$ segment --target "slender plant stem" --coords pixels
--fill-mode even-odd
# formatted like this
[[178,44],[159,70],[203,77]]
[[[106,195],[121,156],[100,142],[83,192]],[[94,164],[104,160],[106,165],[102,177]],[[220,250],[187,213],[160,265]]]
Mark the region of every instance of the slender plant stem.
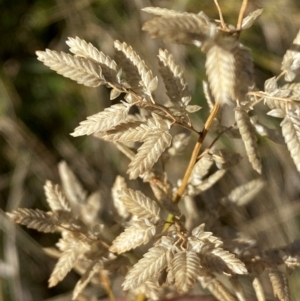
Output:
[[[207,119],[203,129],[199,134],[199,137],[194,148],[192,155],[181,184],[173,201],[174,203],[178,204],[181,199],[186,188],[194,166],[197,160],[201,147],[210,127],[211,127],[213,121],[218,112],[220,106],[219,103],[216,103],[213,108],[208,118]],[[170,226],[174,219],[174,216],[171,214],[169,214],[166,221],[163,231],[166,231]]]
[[237,25],[237,29],[240,30],[242,25],[243,18],[248,4],[248,0],[243,0],[243,1],[239,14]]
[[110,300],[110,301],[114,301],[116,300],[114,295],[112,291],[111,284],[109,278],[107,274],[107,271],[101,271],[100,274],[100,280],[102,285],[108,296]]
[[226,26],[226,22],[225,24],[221,9],[218,3],[218,0],[214,0],[216,6],[218,11],[221,24],[222,28],[224,28],[225,30]]

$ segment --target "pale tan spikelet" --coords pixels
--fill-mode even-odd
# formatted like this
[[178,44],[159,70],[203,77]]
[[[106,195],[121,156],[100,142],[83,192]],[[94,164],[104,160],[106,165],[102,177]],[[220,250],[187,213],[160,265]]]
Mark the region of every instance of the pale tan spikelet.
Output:
[[[213,255],[219,257],[233,273],[242,275],[244,274],[248,274],[248,272],[246,268],[244,263],[237,258],[234,254],[219,247],[220,248],[215,248],[211,250],[205,251],[205,249],[204,248],[201,254],[202,255]],[[212,256],[212,263],[214,259]]]
[[282,118],[281,115],[285,115],[285,112],[294,111],[300,109],[300,83],[290,83],[286,84],[281,87],[278,87],[277,82],[275,77],[268,79],[265,83],[265,90],[267,94],[263,102],[268,105],[272,110],[276,109],[281,110],[282,113],[274,116],[272,113],[268,113],[269,115]]
[[224,286],[221,282],[216,279],[212,277],[205,277],[202,279],[200,278],[203,287],[208,289],[212,294],[214,296],[220,301],[238,301],[230,292],[227,287]]
[[200,262],[199,258],[195,252],[191,251],[182,251],[175,254],[173,259],[171,263],[172,272],[174,273],[175,283],[178,293],[187,293],[197,280],[197,278],[199,275],[199,268]]
[[109,250],[112,252],[120,254],[130,250],[139,246],[142,244],[146,244],[156,233],[156,226],[147,219],[139,221],[134,221],[134,223],[118,236],[115,239],[112,243],[112,245]]
[[161,132],[162,128],[169,129],[168,122],[167,122],[157,115],[153,113],[153,118],[147,118],[147,122],[143,121],[135,121],[121,124],[115,127],[113,130],[107,131],[105,135],[100,138],[111,141],[128,142],[134,142],[138,141],[143,142],[147,139],[149,135],[153,134],[156,132]]
[[112,198],[114,207],[116,210],[119,216],[124,220],[126,220],[130,215],[124,204],[121,200],[119,191],[125,189],[127,189],[127,185],[124,178],[120,176],[117,176],[111,190]]
[[41,232],[43,232],[47,233],[56,231],[59,225],[58,217],[50,212],[45,212],[38,209],[19,208],[11,212],[6,213],[9,217],[11,219],[15,222],[19,224],[25,225],[27,228],[31,228]]
[[[193,237],[189,237],[189,241],[191,238],[195,238],[197,239],[192,241],[194,242],[192,244],[195,249],[196,252],[200,252],[203,245],[208,244],[208,243],[214,245],[212,246],[216,248],[219,247],[223,245],[223,242],[217,237],[215,235],[214,237],[212,232],[204,231],[205,225],[206,224],[201,224],[193,229],[191,233]],[[201,245],[198,245],[197,247],[197,242],[200,242]]]
[[49,287],[53,287],[53,286],[57,285],[58,282],[62,281],[65,277],[75,265],[80,256],[87,251],[88,251],[89,248],[87,244],[81,241],[77,240],[74,239],[72,243],[68,245],[68,249],[63,252],[56,265],[49,279]]
[[231,279],[230,277],[230,282],[233,288],[234,292],[237,297],[239,301],[247,301],[247,299],[245,295],[245,292],[241,283],[237,277],[232,277]]
[[148,32],[152,38],[158,38],[166,40],[168,42],[178,43],[189,44],[197,43],[198,44],[203,42],[209,38],[215,36],[217,31],[215,24],[208,22],[207,18],[200,14],[199,15],[193,14],[186,14],[182,13],[184,14],[168,15],[154,18],[146,22],[142,28],[143,30]]
[[259,173],[261,173],[261,163],[258,152],[257,139],[255,135],[255,131],[252,124],[251,123],[250,118],[245,110],[244,110],[239,106],[235,108],[235,119],[242,138],[249,161],[251,164],[254,170],[255,170]]
[[76,205],[80,205],[82,204],[86,201],[87,197],[87,191],[85,190],[72,170],[65,161],[61,161],[58,165],[58,169],[64,192],[68,199],[71,203],[74,208]]
[[109,130],[113,128],[119,124],[125,121],[130,107],[131,106],[126,104],[120,103],[122,104],[116,104],[112,106],[107,108],[103,111],[88,117],[86,120],[82,121],[78,127],[74,131],[71,135],[75,137],[84,135],[88,135]]
[[78,58],[71,55],[63,52],[59,53],[48,49],[45,51],[37,51],[38,60],[42,61],[46,66],[60,74],[75,81],[80,84],[90,87],[96,87],[103,84],[107,84],[103,76],[100,66],[93,62],[87,59],[83,58]]
[[66,43],[70,47],[70,51],[76,55],[76,56],[85,58],[89,59],[93,61],[101,66],[102,74],[107,82],[114,84],[117,84],[117,66],[116,62],[95,47],[90,43],[88,43],[84,40],[80,39],[79,37],[73,38],[69,37]]
[[142,11],[159,16],[163,16],[168,17],[166,16],[172,17],[174,17],[179,16],[184,14],[187,15],[190,13],[184,12],[179,12],[174,10],[170,10],[165,8],[157,7],[146,7],[142,9]]
[[154,246],[146,252],[143,256],[143,258],[138,261],[129,272],[126,276],[124,281],[122,285],[124,290],[134,289],[138,287],[147,281],[147,280],[152,278],[157,275],[158,276],[161,270],[165,268],[167,264],[167,254],[168,249],[162,246]]
[[[293,91],[289,90],[282,90],[278,89],[276,93],[273,94],[273,96],[267,96],[265,99],[265,103],[272,109],[278,109],[277,114],[279,115],[275,116],[273,115],[274,117],[283,118],[284,115],[290,111],[299,111],[300,107],[300,104],[299,99],[294,100],[292,99],[293,95]],[[272,116],[270,112],[267,114]]]
[[282,130],[282,134],[285,140],[285,142],[292,158],[297,169],[300,173],[300,118],[294,115],[290,114],[285,117],[281,123]]
[[151,300],[157,300],[161,299],[164,294],[164,290],[163,289],[159,284],[156,278],[152,279],[151,279],[144,282],[141,286],[134,290],[135,293],[139,294],[143,294],[148,298]]
[[212,94],[209,86],[207,82],[206,81],[202,81],[204,95],[210,111],[212,111],[213,107],[214,107],[215,101]]
[[223,169],[222,170],[218,170],[201,182],[199,185],[195,186],[197,192],[203,192],[209,189],[215,184],[226,174],[227,170]]
[[133,90],[140,91],[140,83],[142,83],[143,89],[146,89],[146,92],[150,93],[156,90],[158,81],[157,77],[153,77],[152,71],[148,67],[146,64],[140,57],[132,48],[132,47],[128,45],[124,42],[122,43],[119,41],[115,41],[114,45],[117,51],[117,58],[119,61],[120,66],[125,73],[126,74],[126,78],[129,84]]
[[263,11],[263,9],[258,9],[252,12],[244,18],[243,18],[242,22],[242,26],[241,27],[243,30],[246,29],[250,28],[257,19],[259,18]]
[[106,132],[104,136],[101,136],[101,140],[102,139],[110,141],[129,142],[144,141],[147,136],[151,133],[151,128],[147,128],[147,126],[145,126],[143,122],[139,121],[134,121],[130,122],[126,122],[121,124],[117,126],[113,129],[109,131]]
[[286,71],[285,76],[285,80],[288,81],[293,81],[298,73],[299,75],[300,63],[300,29],[296,37],[293,42],[291,49],[287,50],[287,51],[284,56],[282,61],[281,70]]
[[247,183],[239,186],[232,190],[227,197],[229,201],[237,205],[238,206],[242,206],[246,205],[264,188],[265,184],[265,183],[262,179],[258,178],[250,181]]
[[262,284],[258,278],[257,277],[253,279],[252,284],[253,287],[258,301],[266,301],[264,292]]
[[298,82],[291,82],[286,84],[281,87],[283,90],[287,89],[291,91],[292,91],[292,96],[291,98],[295,100],[300,100],[300,83]]
[[264,84],[264,88],[267,93],[272,93],[278,89],[278,86],[277,81],[275,76],[273,77],[272,77],[266,80]]
[[274,294],[274,296],[278,298],[281,301],[289,301],[290,299],[288,283],[288,279],[285,273],[282,272],[276,269],[270,269],[269,272],[269,276],[272,286]]
[[193,169],[192,173],[190,177],[189,182],[194,186],[196,186],[202,183],[203,178],[208,174],[209,170],[212,166],[213,165],[213,161],[210,155],[206,155],[202,157],[201,157],[194,166]]
[[248,48],[240,44],[238,47],[234,48],[233,52],[235,63],[235,84],[234,88],[235,98],[240,101],[244,101],[250,87],[254,85],[253,72],[253,65],[252,56]]
[[86,270],[79,280],[76,284],[74,288],[72,296],[72,300],[76,300],[77,298],[82,292],[91,280],[93,276],[103,268],[103,265],[101,261],[97,260],[94,260]]
[[44,185],[44,189],[46,196],[46,200],[52,211],[65,211],[70,212],[71,210],[71,206],[69,201],[68,201],[58,185],[54,185],[51,181],[46,181],[46,184]]
[[136,179],[138,176],[143,174],[151,169],[153,165],[157,162],[159,158],[166,148],[170,146],[172,140],[172,136],[166,131],[163,131],[152,134],[148,138],[138,150],[136,155],[133,160],[129,164],[127,173],[129,174],[130,179]]
[[236,79],[235,70],[235,57],[232,50],[233,50],[235,42],[234,41],[230,42],[234,45],[229,46],[225,45],[221,45],[215,44],[210,47],[206,54],[206,62],[205,64],[208,81],[212,94],[216,102],[220,103],[222,105],[228,103],[235,100],[235,83]]
[[131,189],[124,189],[120,191],[119,192],[119,197],[129,212],[136,216],[140,219],[148,219],[153,222],[157,222],[160,218],[160,209],[158,205],[152,200],[144,195],[143,193],[139,191],[135,191]]
[[160,68],[159,71],[162,76],[169,99],[173,102],[181,103],[185,107],[188,103],[184,102],[183,104],[182,99],[183,97],[187,97],[191,98],[190,94],[188,90],[188,86],[183,74],[183,72],[180,67],[176,64],[172,55],[166,50],[159,49],[159,56],[158,54]]
[[202,270],[208,271],[211,273],[223,274],[224,273],[228,275],[233,273],[232,272],[221,258],[213,254],[212,255],[209,251],[207,252],[202,252],[198,255],[200,260],[200,266]]

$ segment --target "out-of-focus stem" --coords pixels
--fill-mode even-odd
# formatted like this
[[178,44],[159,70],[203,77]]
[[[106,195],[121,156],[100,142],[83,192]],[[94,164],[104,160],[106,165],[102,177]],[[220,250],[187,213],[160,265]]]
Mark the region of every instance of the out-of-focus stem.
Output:
[[243,0],[243,1],[240,11],[237,24],[237,30],[240,30],[242,25],[243,18],[248,4],[248,0]]

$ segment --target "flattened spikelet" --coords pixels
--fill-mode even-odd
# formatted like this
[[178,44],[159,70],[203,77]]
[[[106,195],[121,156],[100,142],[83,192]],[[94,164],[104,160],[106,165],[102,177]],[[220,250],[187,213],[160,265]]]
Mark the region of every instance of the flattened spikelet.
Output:
[[252,26],[255,21],[259,18],[263,11],[263,9],[258,9],[252,12],[247,16],[243,19],[242,24],[242,29],[247,29]]
[[71,211],[71,207],[69,201],[68,201],[58,185],[54,185],[51,181],[46,181],[46,183],[44,186],[44,190],[47,198],[47,202],[50,207],[52,211],[65,211],[69,212]]
[[158,116],[154,114],[154,118],[149,118],[146,123],[141,121],[137,121],[133,122],[123,123],[115,127],[113,130],[107,131],[105,135],[100,138],[111,141],[128,142],[134,142],[138,141],[143,142],[151,135],[157,132],[161,132],[163,128],[169,128],[168,123]]
[[170,10],[165,8],[155,7],[146,7],[142,9],[142,11],[159,16],[165,16],[165,17],[169,16],[171,17],[183,15],[183,14],[188,15],[188,13],[184,12],[179,12],[174,10]]
[[288,81],[293,81],[295,78],[298,73],[299,75],[300,63],[300,29],[296,37],[293,42],[291,49],[287,50],[287,51],[283,58],[282,63],[281,70],[286,71],[285,76],[285,80]]
[[265,103],[272,109],[279,109],[283,112],[295,111],[300,109],[300,102],[299,104],[300,96],[300,87],[299,83],[290,83],[286,84],[281,87],[278,87],[275,77],[268,79],[265,83],[265,90],[269,96],[264,99]]
[[117,126],[112,130],[106,132],[104,136],[101,136],[101,139],[111,141],[128,142],[143,141],[149,133],[146,128],[144,132],[143,126],[144,126],[143,122],[139,121],[131,121],[133,122],[129,122],[123,123]]
[[125,121],[130,107],[129,105],[121,104],[117,104],[107,108],[103,111],[91,116],[87,117],[87,120],[80,122],[80,124],[74,131],[71,135],[75,137],[84,135],[88,135],[109,130],[113,128],[119,124]]
[[175,254],[173,259],[171,263],[173,274],[174,272],[175,284],[178,292],[183,293],[187,292],[193,286],[196,281],[199,274],[199,268],[200,262],[199,258],[195,252],[189,251],[182,251]]
[[199,192],[203,192],[209,189],[215,184],[225,175],[227,171],[223,169],[222,170],[218,170],[204,180],[198,185],[195,187]]
[[215,44],[207,51],[205,64],[208,81],[212,94],[216,102],[219,102],[222,106],[222,104],[229,103],[235,99],[235,57],[230,49],[226,49],[219,45]]
[[145,23],[142,29],[148,32],[152,38],[158,38],[166,40],[168,42],[188,44],[194,43],[197,41],[203,42],[209,37],[215,35],[215,25],[211,23],[208,23],[206,18],[201,15],[191,14],[177,14],[173,15],[170,15],[153,18]]
[[160,209],[158,205],[152,200],[144,195],[143,193],[139,191],[135,191],[131,189],[124,189],[121,191],[119,191],[119,197],[120,199],[126,207],[128,211],[135,215],[140,219],[144,219],[145,218],[150,220],[151,221],[155,222],[159,220],[160,219],[159,212],[160,214]]
[[74,38],[69,37],[66,43],[70,47],[70,51],[76,55],[76,56],[85,58],[93,61],[101,66],[102,74],[107,82],[112,83],[117,83],[117,66],[116,62],[93,46],[91,43],[88,43],[78,37]]
[[285,142],[298,171],[300,172],[300,121],[298,117],[294,115],[290,114],[285,117],[281,123],[282,130],[282,134],[285,140]]
[[272,286],[274,294],[274,296],[278,298],[281,301],[289,301],[290,299],[289,291],[288,282],[287,276],[282,272],[278,270],[274,269],[271,269],[269,272],[269,276]]
[[243,206],[247,204],[261,191],[265,184],[263,180],[258,178],[251,181],[236,188],[229,193],[228,197],[229,201],[236,204],[238,206]]
[[204,252],[199,254],[201,268],[212,273],[216,273],[221,274],[223,273],[230,274],[232,273],[223,260],[219,257],[209,252]]
[[263,287],[259,279],[257,277],[252,281],[252,285],[253,287],[258,301],[266,301],[264,293]]
[[254,170],[255,170],[259,173],[261,173],[261,164],[258,152],[257,142],[255,134],[255,131],[248,115],[246,111],[245,111],[240,107],[236,107],[235,110],[235,119],[243,141],[245,146],[246,151],[249,161],[251,164]]
[[157,161],[166,148],[170,146],[172,140],[172,136],[166,131],[162,131],[149,136],[148,138],[138,150],[136,155],[129,165],[127,173],[129,174],[130,179],[135,179],[140,175],[151,169],[151,168]]
[[[223,242],[218,238],[214,236],[212,232],[204,231],[205,225],[206,224],[201,224],[193,229],[192,232],[193,237],[194,237],[203,245],[208,244],[212,244],[215,248],[219,247],[223,245]],[[196,252],[200,252],[201,248],[195,248],[198,249]],[[194,247],[196,242],[197,241],[194,241]]]
[[100,66],[89,60],[84,58],[77,58],[63,52],[59,53],[48,49],[45,51],[37,51],[38,60],[42,61],[46,66],[67,78],[77,81],[77,83],[82,84],[89,87],[96,87],[102,84],[107,83],[102,75]]
[[65,161],[63,161],[58,164],[58,169],[64,192],[66,195],[69,201],[74,205],[78,204],[82,204],[86,201],[87,197],[87,192],[83,187],[72,170]]
[[235,98],[239,100],[240,101],[244,101],[247,93],[248,93],[249,87],[253,85],[254,81],[253,80],[253,67],[252,56],[249,50],[245,47],[241,45],[239,45],[239,46],[235,48],[233,52],[235,63],[235,86],[234,88]]
[[58,220],[56,216],[51,213],[45,212],[38,209],[32,210],[34,209],[20,208],[19,208],[14,211],[6,213],[14,222],[27,226],[27,228],[31,228],[45,233],[52,232],[56,231],[56,230],[58,226]]
[[207,103],[210,111],[212,111],[213,107],[214,107],[215,101],[212,94],[209,86],[207,82],[205,81],[202,82],[203,86],[203,90],[205,97]]
[[182,102],[182,97],[190,97],[190,93],[189,93],[187,84],[183,75],[183,72],[180,67],[176,64],[172,55],[166,50],[160,49],[158,57],[159,59],[160,70],[159,70],[164,82],[166,88],[167,94],[171,101],[179,103],[183,103],[181,104],[185,106],[188,104]]
[[167,263],[167,254],[166,254],[168,250],[164,247],[160,246],[155,246],[150,249],[145,253],[143,258],[136,263],[126,276],[124,281],[122,285],[124,290],[134,289],[138,287],[146,281],[156,275],[159,275],[160,271],[164,269]]
[[157,85],[157,78],[152,76],[152,72],[147,66],[137,53],[133,50],[131,46],[127,45],[125,42],[121,43],[120,41],[115,41],[114,45],[117,51],[117,58],[122,69],[125,72],[127,80],[132,89],[136,91],[136,92],[140,90],[140,84],[141,82],[144,90],[145,88],[149,94],[156,89]]
[[74,288],[72,296],[72,300],[76,300],[76,299],[78,296],[85,288],[91,280],[94,275],[103,267],[102,263],[97,260],[95,262],[94,260],[81,277],[79,281],[76,284]]
[[120,195],[119,191],[125,189],[127,189],[127,185],[124,178],[120,176],[117,176],[114,183],[112,188],[111,191],[112,196],[113,204],[119,216],[124,220],[125,220],[129,217],[130,213],[127,210],[123,203],[120,199]]
[[205,279],[208,283],[207,286],[208,289],[218,300],[223,301],[238,301],[238,299],[233,296],[230,292],[227,287],[224,286],[221,282],[214,278],[209,277],[207,280]]
[[214,248],[211,252],[212,254],[221,258],[230,270],[231,270],[236,274],[248,274],[248,272],[246,268],[244,263],[237,258],[234,254],[227,251],[221,248]]
[[120,234],[113,242],[111,248],[110,246],[110,251],[116,253],[120,254],[130,250],[148,242],[156,233],[156,227],[148,221],[146,220],[144,221],[140,221],[136,222],[131,226],[125,229],[125,231]]
[[69,244],[69,246],[67,250],[63,252],[56,265],[49,279],[49,287],[52,287],[65,278],[65,277],[70,271],[73,268],[81,254],[88,250],[88,246],[85,244],[79,241],[74,240],[72,244]]

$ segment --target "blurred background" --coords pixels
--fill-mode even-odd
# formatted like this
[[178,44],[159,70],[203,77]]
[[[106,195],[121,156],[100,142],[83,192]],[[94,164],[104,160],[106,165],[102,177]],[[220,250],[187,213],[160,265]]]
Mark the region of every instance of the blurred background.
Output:
[[[157,69],[156,55],[159,47],[167,47],[174,55],[178,64],[183,67],[193,96],[192,103],[204,107],[195,119],[200,129],[208,110],[203,97],[201,80],[205,79],[204,68],[204,55],[195,46],[167,45],[150,39],[140,28],[149,16],[140,9],[147,6],[157,6],[196,13],[202,10],[211,18],[219,18],[213,0],[158,0],[154,1],[138,0],[20,0],[14,1],[0,0],[0,207],[1,211],[0,222],[0,300],[61,300],[60,295],[71,291],[78,276],[72,273],[57,287],[48,290],[47,281],[55,262],[44,254],[41,247],[53,246],[59,237],[54,234],[47,235],[15,226],[8,222],[3,213],[21,207],[47,209],[42,187],[47,179],[59,183],[57,164],[65,159],[89,192],[100,190],[103,199],[109,201],[111,187],[117,174],[125,176],[128,160],[113,147],[92,137],[73,138],[69,135],[78,124],[88,116],[96,113],[109,105],[109,91],[106,87],[86,88],[51,71],[36,59],[35,51],[47,48],[67,52],[66,38],[78,36],[90,42],[110,56],[114,56],[113,41],[117,39],[130,44],[153,69]],[[259,209],[249,208],[249,223],[242,225],[252,235],[267,239],[266,246],[273,247],[290,243],[299,236],[299,177],[286,149],[273,147],[271,153],[279,157],[278,161],[271,162],[273,169],[266,175],[277,189],[264,194],[266,204]],[[280,72],[281,58],[292,42],[300,27],[300,2],[296,0],[249,0],[248,12],[258,8],[264,8],[263,14],[256,24],[242,35],[242,42],[252,50],[255,63],[255,74],[257,87],[262,90],[266,79]],[[242,0],[219,0],[220,5],[227,23],[235,24]],[[292,293],[296,296],[300,280],[295,272],[291,282]],[[269,155],[269,148],[262,151],[265,157]],[[261,214],[256,219],[252,218],[257,212]],[[280,123],[275,119],[275,125]]]

